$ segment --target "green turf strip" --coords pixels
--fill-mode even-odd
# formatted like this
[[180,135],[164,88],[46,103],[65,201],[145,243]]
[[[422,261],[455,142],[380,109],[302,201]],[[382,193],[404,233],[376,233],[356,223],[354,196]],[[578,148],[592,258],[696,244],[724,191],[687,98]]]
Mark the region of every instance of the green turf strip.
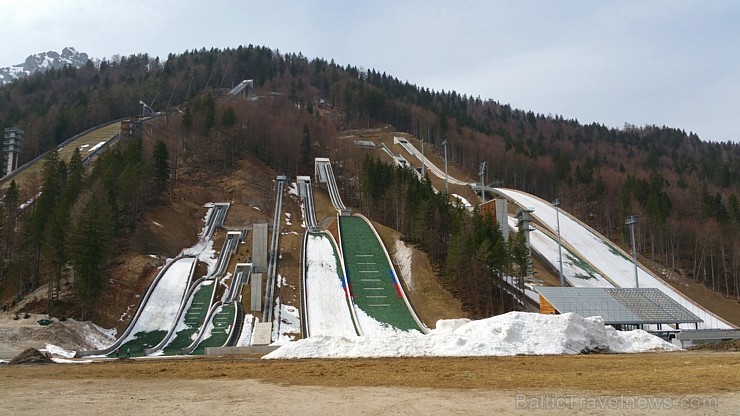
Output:
[[164,350],[164,355],[179,355],[182,349],[188,347],[193,341],[192,336],[199,331],[207,315],[209,309],[213,291],[217,285],[213,283],[206,286],[201,286],[195,293],[191,304],[184,316],[184,321],[187,327],[175,333],[171,342]]
[[356,217],[340,216],[341,241],[346,269],[356,305],[368,315],[378,321],[402,330],[420,330],[404,300],[398,293],[391,274],[394,267],[389,264],[382,246],[372,229],[360,218]]
[[[146,332],[141,332],[134,334],[134,338],[121,345],[119,348],[120,353],[120,357],[125,357],[128,351],[130,351],[130,357],[139,357],[144,356],[144,349],[153,347],[163,340],[168,331],[160,330],[156,331]],[[108,355],[111,356],[115,356],[115,351]]]
[[236,311],[234,304],[227,304],[222,307],[220,311],[212,317],[213,327],[210,335],[207,339],[203,339],[198,346],[192,353],[194,355],[201,355],[205,354],[205,348],[210,347],[221,347],[226,343],[233,328],[230,326],[233,324]]

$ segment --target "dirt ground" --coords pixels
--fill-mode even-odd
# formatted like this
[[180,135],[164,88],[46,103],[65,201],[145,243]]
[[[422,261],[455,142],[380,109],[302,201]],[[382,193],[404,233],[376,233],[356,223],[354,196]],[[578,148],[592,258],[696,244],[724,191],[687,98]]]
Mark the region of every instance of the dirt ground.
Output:
[[[0,382],[4,386],[0,404],[8,414],[119,414],[136,409],[141,413],[179,414],[214,413],[226,414],[249,413],[352,414],[531,414],[532,410],[550,414],[702,414],[719,415],[740,414],[740,355],[736,353],[679,352],[625,355],[535,356],[472,358],[417,358],[330,360],[258,360],[233,357],[172,359],[112,360],[93,364],[29,366],[0,366]],[[30,401],[28,391],[36,391]]]

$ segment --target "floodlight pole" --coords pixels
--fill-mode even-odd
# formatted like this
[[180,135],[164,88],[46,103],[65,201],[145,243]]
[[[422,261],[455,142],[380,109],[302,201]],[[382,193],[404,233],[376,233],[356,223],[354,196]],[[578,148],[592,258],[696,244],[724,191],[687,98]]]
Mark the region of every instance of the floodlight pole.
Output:
[[635,287],[639,288],[637,257],[635,239],[634,229],[634,225],[639,222],[639,215],[635,214],[636,215],[632,215],[625,220],[625,225],[630,225],[633,260],[635,272]]
[[445,193],[449,195],[448,182],[448,171],[447,146],[448,142],[445,138],[442,143],[444,147],[445,167]]
[[484,178],[487,161],[483,161],[480,165],[479,176],[480,176],[481,190],[481,198],[484,203],[485,201]]
[[561,203],[560,198],[556,198],[552,203],[556,210],[557,237],[559,254],[559,273],[560,285],[561,287],[565,286],[563,270],[562,255],[562,251],[561,236],[559,220],[559,207]]
[[421,142],[422,157],[421,160],[421,173],[422,177],[425,177],[425,167],[424,158],[425,160],[424,151],[424,140],[422,137]]

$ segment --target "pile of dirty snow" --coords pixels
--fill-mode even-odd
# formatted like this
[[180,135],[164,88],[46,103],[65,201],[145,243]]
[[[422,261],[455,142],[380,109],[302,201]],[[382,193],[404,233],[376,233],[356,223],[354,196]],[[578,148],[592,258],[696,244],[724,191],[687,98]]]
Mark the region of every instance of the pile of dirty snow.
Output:
[[464,319],[439,321],[436,329],[425,335],[418,332],[389,332],[377,334],[371,337],[315,337],[288,343],[263,358],[270,359],[390,357],[468,356],[552,355],[559,354],[577,354],[587,352],[610,352],[627,353],[659,350],[666,351],[678,350],[677,347],[644,331],[619,332],[605,325],[600,317],[584,318],[576,314],[550,315],[519,312],[510,313],[476,321],[469,321]]
[[9,315],[0,315],[0,350],[5,349],[15,351],[21,351],[28,348],[42,349],[50,344],[68,351],[99,349],[109,345],[115,340],[115,329],[105,329],[88,321],[79,321],[72,319],[61,321],[56,318],[51,318],[52,324],[43,326],[39,324],[38,320],[47,318],[46,315],[31,314],[28,318],[14,319]]
[[9,365],[34,364],[50,364],[54,362],[44,354],[38,350],[33,348],[28,348],[8,362]]

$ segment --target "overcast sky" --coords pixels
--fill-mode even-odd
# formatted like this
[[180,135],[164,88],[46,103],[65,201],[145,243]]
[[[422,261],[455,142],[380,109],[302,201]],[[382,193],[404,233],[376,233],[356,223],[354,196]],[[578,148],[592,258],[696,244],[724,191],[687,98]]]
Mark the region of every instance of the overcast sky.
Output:
[[647,124],[665,125],[695,132],[706,141],[740,140],[740,2],[732,0],[578,1],[498,1],[370,0],[356,1],[184,0],[0,0],[0,67],[21,63],[30,54],[72,46],[96,59],[145,52],[163,59],[169,54],[194,49],[254,44],[352,65],[381,71],[419,86],[460,93],[511,104],[514,108],[578,119],[582,123],[598,122],[611,127],[622,127],[625,122],[640,126]]

